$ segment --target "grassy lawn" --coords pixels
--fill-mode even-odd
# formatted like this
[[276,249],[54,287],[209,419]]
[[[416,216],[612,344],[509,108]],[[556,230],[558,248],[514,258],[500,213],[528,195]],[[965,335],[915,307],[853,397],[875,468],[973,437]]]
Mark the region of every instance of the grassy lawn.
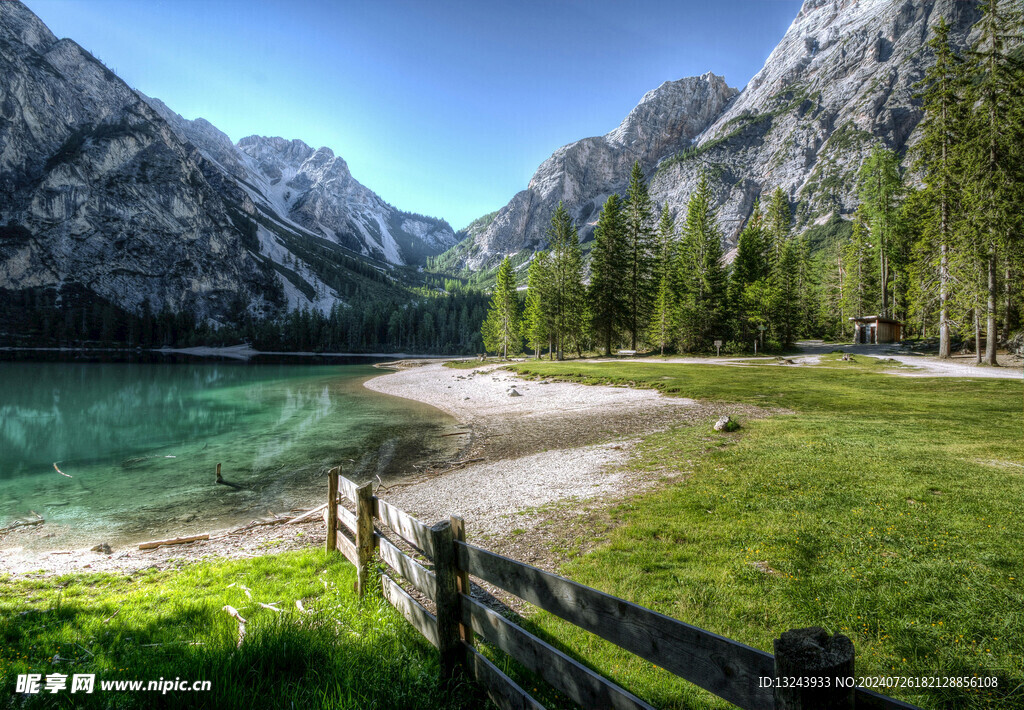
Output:
[[[997,676],[998,689],[882,690],[926,708],[1024,708],[1024,528],[1019,522],[1024,503],[1024,392],[1018,380],[904,378],[881,373],[893,367],[862,356],[849,363],[827,355],[817,367],[720,367],[658,363],[529,363],[513,369],[537,377],[656,388],[668,394],[724,402],[739,402],[784,408],[794,413],[743,423],[736,434],[717,434],[708,427],[683,427],[645,439],[633,464],[636,469],[683,471],[687,482],[632,499],[613,511],[619,525],[604,546],[569,563],[562,571],[571,578],[770,652],[773,639],[787,629],[815,625],[850,636],[857,648],[857,675],[913,676]],[[604,672],[661,708],[729,707],[726,703],[548,615],[540,614],[532,622]]]
[[[175,572],[144,571],[129,576],[102,574],[49,578],[0,578],[0,697],[11,695],[3,707],[64,707],[125,708],[176,707],[229,709],[280,708],[482,708],[486,701],[470,686],[445,687],[438,682],[437,652],[380,596],[360,601],[353,592],[355,569],[338,554],[329,559],[321,550],[277,554],[255,559],[194,564]],[[160,679],[211,680],[210,692],[101,692],[100,680],[155,680]],[[68,689],[55,694],[15,695],[15,678],[21,673],[68,674]],[[96,686],[93,695],[70,694],[70,675],[77,673],[96,673]],[[245,641],[237,648],[238,623],[221,609],[226,603],[235,607],[248,622]],[[257,602],[278,602],[281,614],[259,606]],[[299,613],[294,601],[302,600],[308,614]]]

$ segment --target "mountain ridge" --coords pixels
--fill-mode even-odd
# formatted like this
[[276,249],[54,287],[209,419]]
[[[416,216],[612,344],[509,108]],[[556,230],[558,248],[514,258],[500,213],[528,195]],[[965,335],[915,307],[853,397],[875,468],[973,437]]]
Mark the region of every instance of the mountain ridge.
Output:
[[[672,105],[663,113],[644,109],[670,81],[647,93],[617,128],[602,138],[586,138],[559,148],[539,168],[526,189],[515,195],[483,233],[438,260],[466,270],[493,268],[504,256],[534,251],[545,246],[543,233],[559,198],[579,225],[582,239],[588,238],[601,203],[610,191],[623,192],[629,168],[607,175],[607,159],[594,145],[636,133],[645,139],[629,146],[649,179],[652,198],[680,221],[702,171],[709,176],[727,251],[735,246],[737,236],[758,199],[778,186],[788,194],[799,227],[835,212],[848,215],[856,205],[855,172],[876,139],[901,153],[911,144],[921,114],[912,87],[930,63],[923,47],[940,14],[953,26],[953,41],[962,47],[978,15],[977,1],[936,0],[924,4],[905,0],[807,0],[759,72],[738,93],[722,96],[695,135],[664,130],[685,111],[704,107]],[[544,194],[565,183],[573,186],[553,199]],[[674,83],[704,81],[716,75],[709,72]],[[579,158],[574,164],[565,158],[569,153]]]

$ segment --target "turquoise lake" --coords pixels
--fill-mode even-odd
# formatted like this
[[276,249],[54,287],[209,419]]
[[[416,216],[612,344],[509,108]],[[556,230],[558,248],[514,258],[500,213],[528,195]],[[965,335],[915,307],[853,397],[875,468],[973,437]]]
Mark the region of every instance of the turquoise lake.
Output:
[[[47,537],[33,535],[29,545],[50,548],[105,541],[129,541],[205,531],[324,502],[327,486],[326,469],[341,464],[345,475],[357,480],[394,480],[410,470],[412,461],[443,454],[451,439],[438,436],[453,420],[429,406],[370,392],[361,383],[383,372],[367,364],[319,365],[206,362],[164,363],[0,362],[0,528],[34,512],[44,517]],[[220,462],[224,479],[239,488],[215,484],[215,468]]]

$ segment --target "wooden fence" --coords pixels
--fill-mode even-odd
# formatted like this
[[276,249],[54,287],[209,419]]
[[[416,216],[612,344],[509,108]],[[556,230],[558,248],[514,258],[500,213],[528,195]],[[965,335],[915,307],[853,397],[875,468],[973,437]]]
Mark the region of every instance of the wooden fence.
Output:
[[[820,629],[794,629],[775,641],[775,656],[466,542],[463,521],[456,517],[428,526],[376,496],[370,483],[359,486],[343,477],[336,467],[329,472],[329,497],[324,516],[328,531],[326,549],[339,551],[357,567],[357,588],[360,595],[367,593],[375,552],[388,567],[380,571],[384,596],[439,650],[443,676],[451,677],[463,671],[483,685],[492,701],[500,708],[544,710],[542,706],[474,647],[477,636],[510,656],[585,709],[652,709],[647,703],[471,597],[469,576],[483,580],[602,638],[738,706],[747,710],[916,709],[911,705],[858,687],[836,687],[836,679],[854,677],[854,649],[848,639],[840,634],[830,638]],[[414,559],[384,534],[385,526],[433,565],[429,567]],[[398,583],[400,578],[433,602],[437,611],[433,615]],[[776,679],[805,678],[799,687],[779,687]],[[355,514],[339,503],[341,495],[354,505]],[[813,687],[815,677],[831,687]]]

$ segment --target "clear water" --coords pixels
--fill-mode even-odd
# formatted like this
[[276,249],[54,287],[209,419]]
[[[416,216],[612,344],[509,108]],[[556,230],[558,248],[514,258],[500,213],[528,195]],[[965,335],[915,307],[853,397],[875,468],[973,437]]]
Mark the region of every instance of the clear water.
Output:
[[[416,459],[446,453],[441,449],[452,439],[437,436],[451,420],[433,408],[374,393],[361,386],[364,379],[382,372],[368,365],[245,364],[216,362],[152,363],[0,362],[0,528],[34,511],[45,518],[46,536],[33,535],[31,545],[53,547],[75,543],[131,540],[204,531],[324,501],[326,497],[326,469],[339,464],[351,479],[396,478]],[[218,462],[225,480],[238,487],[217,485],[214,478]]]

